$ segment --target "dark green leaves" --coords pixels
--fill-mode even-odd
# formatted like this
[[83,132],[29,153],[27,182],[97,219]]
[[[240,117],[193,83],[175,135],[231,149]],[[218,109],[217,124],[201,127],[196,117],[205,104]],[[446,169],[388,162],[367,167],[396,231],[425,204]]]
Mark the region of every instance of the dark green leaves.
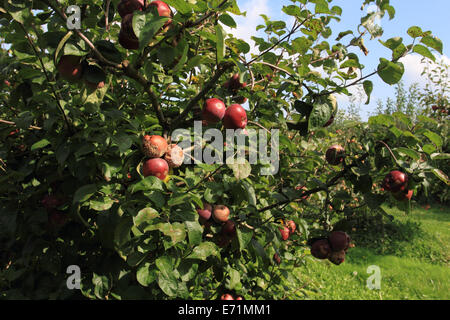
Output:
[[140,49],[144,48],[149,44],[156,34],[164,25],[168,21],[168,17],[162,17],[156,16],[151,12],[146,13],[136,12],[133,17],[133,29],[135,33],[136,37],[138,37]]

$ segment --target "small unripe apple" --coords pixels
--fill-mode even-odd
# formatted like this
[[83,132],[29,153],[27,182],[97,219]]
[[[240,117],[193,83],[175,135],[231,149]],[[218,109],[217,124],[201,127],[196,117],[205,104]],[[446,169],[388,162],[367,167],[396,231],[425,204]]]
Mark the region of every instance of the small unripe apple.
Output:
[[223,121],[225,128],[230,129],[243,129],[246,127],[247,123],[247,115],[245,110],[241,105],[237,104],[233,104],[226,109]]
[[326,259],[330,256],[331,252],[331,249],[329,243],[327,239],[319,239],[321,240],[317,240],[312,244],[311,249],[311,253],[315,258],[320,259]]
[[347,250],[349,247],[351,240],[348,234],[344,232],[340,231],[332,231],[328,237],[328,239],[331,249],[335,252],[343,250]]
[[210,98],[212,99],[207,99],[204,104],[204,107],[202,113],[202,119],[211,124],[217,123],[223,119],[225,114],[226,108],[224,102],[219,99],[215,98]]
[[223,300],[234,300],[233,296],[230,294],[223,294],[220,299]]
[[295,232],[296,228],[296,224],[295,223],[293,220],[290,220],[287,222],[288,228],[291,234]]
[[175,144],[172,144],[168,146],[165,156],[164,157],[164,158],[167,162],[170,168],[175,168],[179,167],[183,164],[184,158],[184,152],[182,148]]
[[224,223],[228,221],[230,213],[230,212],[229,208],[224,205],[215,205],[213,211],[213,218],[216,222],[220,223]]
[[403,190],[405,191],[401,191],[394,193],[393,192],[393,197],[397,200],[402,202],[404,201],[411,200],[411,199],[413,195],[413,190]]
[[156,135],[145,135],[142,140],[143,146],[143,151],[144,155],[150,158],[158,158],[164,155],[168,149],[168,145],[166,139],[165,140],[162,136]]
[[340,164],[343,160],[344,158],[344,153],[345,151],[343,147],[339,145],[332,145],[326,152],[326,161],[331,165],[336,165]]
[[153,158],[144,162],[143,167],[143,173],[144,177],[153,176],[155,176],[161,180],[165,180],[167,178],[169,171],[169,167],[167,163],[164,159],[158,158]]
[[287,240],[288,239],[290,235],[290,231],[289,228],[284,226],[285,227],[283,227],[279,229],[281,236],[283,240]]
[[236,234],[236,225],[234,221],[228,220],[222,227],[222,233],[226,236],[230,238],[233,238]]
[[407,188],[408,182],[408,176],[404,173],[398,170],[394,170],[387,174],[384,179],[382,184],[382,188],[384,188],[384,190],[390,191],[394,193],[405,190]]
[[197,209],[197,213],[199,214],[199,219],[200,223],[204,223],[210,219],[212,214],[212,206],[208,203],[203,202],[203,209]]
[[75,81],[79,80],[82,76],[82,72],[83,70],[81,62],[81,57],[73,55],[65,55],[60,58],[60,59],[57,65],[57,69],[60,75],[65,79],[69,81]]
[[132,13],[123,17],[119,34],[119,42],[124,48],[132,50],[135,50],[139,48],[139,41],[134,32],[132,24],[133,17]]
[[329,261],[336,265],[339,265],[345,261],[345,258],[346,254],[344,250],[340,250],[342,251],[332,252],[328,258]]
[[137,10],[142,11],[144,7],[144,0],[121,0],[117,7],[119,15],[123,18],[127,15],[132,13]]

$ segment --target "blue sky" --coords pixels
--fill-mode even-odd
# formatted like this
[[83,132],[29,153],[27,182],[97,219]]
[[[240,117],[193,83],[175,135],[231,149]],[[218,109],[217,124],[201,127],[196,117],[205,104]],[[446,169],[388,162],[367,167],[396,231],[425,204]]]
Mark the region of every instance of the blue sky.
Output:
[[[406,32],[410,26],[417,25],[425,31],[430,31],[444,42],[443,59],[450,65],[450,54],[448,45],[450,41],[449,22],[450,0],[434,0],[427,2],[420,0],[390,0],[396,11],[395,18],[390,21],[387,14],[380,23],[385,32],[380,40],[386,40],[397,35],[403,38],[405,43],[409,44],[412,40]],[[247,11],[247,18],[240,17],[236,18],[239,28],[231,32],[236,36],[252,43],[249,37],[255,34],[255,27],[264,21],[259,15],[263,13],[275,20],[291,21],[291,17],[286,16],[281,10],[282,6],[293,4],[287,0],[237,0],[238,4],[242,11]],[[356,28],[365,12],[360,10],[363,0],[334,0],[331,4],[340,6],[343,10],[341,22],[337,23],[333,26],[333,36],[328,40],[333,40],[339,32],[351,29],[356,33]],[[383,46],[376,40],[369,41],[368,36],[365,43],[370,53],[366,58],[359,50],[360,62],[366,66],[364,74],[370,73],[376,69],[380,57],[391,58],[391,51]],[[370,79],[375,83],[370,105],[362,105],[361,116],[366,120],[369,112],[373,111],[376,105],[376,100],[394,96],[394,86],[387,85],[376,75]],[[420,62],[421,56],[413,55],[403,59],[406,71],[403,80],[407,86],[415,82],[421,83],[420,73],[424,69]],[[341,107],[345,108],[348,103],[348,99],[342,97],[338,99]]]

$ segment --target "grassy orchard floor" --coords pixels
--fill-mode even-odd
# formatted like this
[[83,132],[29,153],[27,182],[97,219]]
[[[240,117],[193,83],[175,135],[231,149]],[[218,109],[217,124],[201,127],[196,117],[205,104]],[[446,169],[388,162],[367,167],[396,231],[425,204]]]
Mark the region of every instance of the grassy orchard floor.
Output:
[[[295,274],[300,279],[304,286],[293,299],[330,299],[334,300],[383,299],[387,300],[392,299],[398,300],[411,299],[422,300],[431,299],[450,300],[450,208],[435,206],[427,210],[421,207],[414,207],[410,216],[394,208],[385,207],[386,211],[395,217],[396,223],[400,226],[399,239],[391,239],[384,253],[380,251],[380,247],[370,247],[370,244],[360,245],[356,242],[357,247],[350,249],[345,262],[338,267],[326,261],[318,260],[311,257],[303,267],[296,269]],[[366,283],[368,277],[367,268],[371,265],[378,265],[381,270],[381,290],[371,290],[367,288]]]

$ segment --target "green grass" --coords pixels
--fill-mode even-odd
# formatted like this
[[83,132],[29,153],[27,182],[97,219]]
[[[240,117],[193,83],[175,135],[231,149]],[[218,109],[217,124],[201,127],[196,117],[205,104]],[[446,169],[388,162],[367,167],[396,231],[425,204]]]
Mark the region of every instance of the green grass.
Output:
[[[338,267],[326,261],[309,258],[305,266],[296,270],[296,275],[305,286],[301,291],[304,299],[358,300],[363,299],[393,299],[398,300],[409,299],[422,300],[431,299],[446,300],[450,299],[450,271],[449,267],[450,241],[450,209],[443,207],[434,207],[428,210],[420,207],[415,208],[409,216],[393,208],[385,207],[386,211],[395,217],[393,224],[388,230],[390,234],[381,238],[369,233],[355,241],[357,246],[349,250],[345,262]],[[366,283],[369,276],[366,269],[371,265],[379,266],[381,270],[381,290],[368,290]]]

